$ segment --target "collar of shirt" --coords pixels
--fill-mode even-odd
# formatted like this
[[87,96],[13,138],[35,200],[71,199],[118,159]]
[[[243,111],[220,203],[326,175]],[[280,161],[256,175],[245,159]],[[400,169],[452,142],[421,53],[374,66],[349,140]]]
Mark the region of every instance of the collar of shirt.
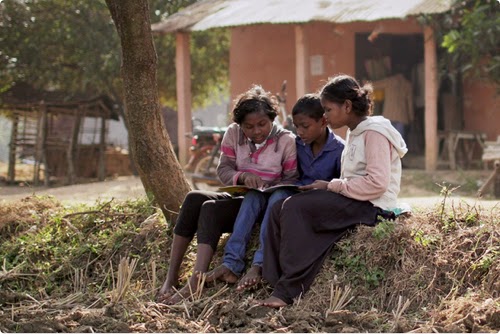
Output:
[[[339,144],[342,144],[340,149],[343,149],[343,145],[345,145],[345,144],[344,140],[340,137],[336,135],[329,128],[325,128],[328,134],[327,141],[321,151],[320,154],[325,151],[330,151],[339,149]],[[297,144],[298,144],[304,147],[306,146],[305,142],[299,137],[297,135],[296,140]]]
[[253,142],[249,139],[248,140],[249,143],[253,143],[255,145],[256,149],[257,150],[264,146],[266,143],[269,137],[267,137],[262,143],[258,144]]

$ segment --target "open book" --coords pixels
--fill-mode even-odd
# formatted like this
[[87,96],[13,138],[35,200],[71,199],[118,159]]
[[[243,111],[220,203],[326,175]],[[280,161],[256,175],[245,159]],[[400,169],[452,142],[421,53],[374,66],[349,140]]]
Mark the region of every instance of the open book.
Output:
[[299,191],[299,187],[296,185],[286,184],[288,185],[277,185],[265,188],[254,188],[242,185],[227,186],[218,188],[217,192],[226,192],[234,196],[244,195],[246,193],[251,190],[254,190],[259,191],[265,193],[271,193],[277,190],[282,189],[286,189]]

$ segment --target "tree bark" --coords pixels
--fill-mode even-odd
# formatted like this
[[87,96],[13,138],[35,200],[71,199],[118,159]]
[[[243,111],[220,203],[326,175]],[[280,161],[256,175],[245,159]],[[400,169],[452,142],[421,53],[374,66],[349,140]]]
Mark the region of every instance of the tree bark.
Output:
[[141,180],[149,197],[153,199],[160,206],[168,222],[174,220],[186,193],[190,190],[190,186],[176,157],[161,117],[156,75],[157,67],[157,58],[150,26],[149,7],[147,0],[105,0],[121,40],[122,58],[121,73],[124,85],[125,105],[125,110],[128,122],[130,148]]

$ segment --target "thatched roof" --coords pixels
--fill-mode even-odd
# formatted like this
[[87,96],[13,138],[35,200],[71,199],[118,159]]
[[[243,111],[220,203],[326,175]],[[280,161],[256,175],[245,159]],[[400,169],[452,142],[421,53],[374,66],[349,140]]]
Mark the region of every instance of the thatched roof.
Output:
[[79,109],[85,109],[85,115],[89,117],[105,117],[110,119],[119,120],[118,106],[114,100],[107,95],[91,96],[77,95],[79,96],[72,96],[70,100],[67,93],[59,91],[49,91],[39,90],[26,83],[18,83],[0,95],[0,110],[22,110],[27,111],[36,109],[43,105],[52,112],[57,113],[65,113],[70,114]]
[[359,21],[374,21],[386,19],[403,19],[421,14],[434,14],[448,11],[451,7],[451,0],[360,0],[356,1],[342,0],[202,0],[172,15],[165,20],[152,25],[152,30],[156,32],[165,33],[177,31],[199,31],[214,28],[270,23],[271,24],[304,23],[317,21],[324,22],[345,23]]

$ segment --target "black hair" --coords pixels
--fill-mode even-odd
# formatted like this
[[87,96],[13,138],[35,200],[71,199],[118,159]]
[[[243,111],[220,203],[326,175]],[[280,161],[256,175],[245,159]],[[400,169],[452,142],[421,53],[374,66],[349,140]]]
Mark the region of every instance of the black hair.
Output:
[[342,104],[347,100],[351,100],[353,111],[359,116],[367,116],[372,114],[372,110],[373,104],[371,95],[373,91],[372,84],[368,83],[361,87],[357,80],[350,76],[341,74],[329,79],[328,83],[320,90],[320,98],[328,101]]
[[254,85],[247,91],[239,95],[236,99],[232,118],[234,122],[241,125],[248,114],[263,111],[270,119],[272,122],[277,117],[279,104],[275,96],[265,90],[259,85]]
[[301,114],[305,115],[317,121],[324,117],[324,110],[321,104],[320,98],[318,94],[307,94],[298,99],[298,100],[295,104],[292,110],[292,115],[295,116]]

